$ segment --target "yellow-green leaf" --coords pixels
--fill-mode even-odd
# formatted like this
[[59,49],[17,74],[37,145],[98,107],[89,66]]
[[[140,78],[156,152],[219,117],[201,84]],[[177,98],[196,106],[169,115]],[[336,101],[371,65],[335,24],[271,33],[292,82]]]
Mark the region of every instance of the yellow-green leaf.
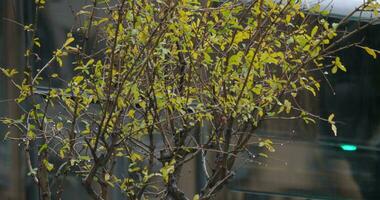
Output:
[[290,102],[287,100],[285,100],[284,103],[286,113],[289,114],[291,110],[291,102]]
[[339,57],[336,57],[335,61],[335,65],[341,70],[345,72],[348,71],[346,69],[341,62]]
[[268,155],[264,153],[259,153],[259,156],[263,157],[268,158]]
[[39,155],[48,149],[48,145],[47,144],[43,144],[42,146],[41,144],[40,150],[39,148],[38,155]]
[[54,165],[50,163],[49,162],[48,160],[44,159],[43,162],[44,166],[48,171],[52,171],[54,169]]
[[75,76],[77,77],[73,78],[73,82],[77,84],[78,84],[85,78],[82,76]]
[[331,124],[331,128],[334,133],[335,136],[337,136],[337,126],[336,128],[335,124]]
[[27,137],[32,140],[34,140],[36,138],[36,134],[31,130],[27,131]]
[[109,181],[111,177],[109,173],[106,173],[104,179],[105,181]]
[[33,41],[35,46],[40,47],[41,47],[41,42],[40,44],[39,38],[34,38]]
[[11,78],[18,73],[18,71],[14,69],[13,68],[9,69],[0,68],[4,75],[8,77],[9,78]]
[[75,39],[72,37],[71,37],[67,39],[64,44],[63,47],[67,47],[69,45],[73,42],[74,42]]
[[328,118],[328,122],[331,124],[335,123],[333,120],[335,116],[333,113],[331,114],[330,114]]
[[62,130],[63,127],[63,123],[62,122],[58,122],[56,125],[56,127],[58,131]]
[[362,47],[365,51],[375,59],[377,58],[377,55],[375,50],[368,47]]
[[244,40],[249,38],[249,33],[247,32],[242,31],[238,31],[236,34],[235,38],[235,42],[238,43],[242,42]]
[[137,153],[132,153],[130,157],[131,160],[135,162],[136,161],[141,161],[143,159],[141,155]]
[[117,100],[117,104],[118,108],[122,108],[125,107],[124,99],[122,98],[118,98]]
[[318,29],[318,26],[316,26],[312,29],[311,33],[311,37],[315,37],[313,36],[317,33]]

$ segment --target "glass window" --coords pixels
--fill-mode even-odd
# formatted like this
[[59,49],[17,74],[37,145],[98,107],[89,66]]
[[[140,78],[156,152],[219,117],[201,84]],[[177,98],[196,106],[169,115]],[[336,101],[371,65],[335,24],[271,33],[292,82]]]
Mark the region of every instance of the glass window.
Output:
[[[273,122],[256,136],[259,137],[271,137],[275,144],[276,152],[268,154],[268,158],[257,156],[249,161],[243,160],[245,170],[239,170],[235,179],[230,185],[230,189],[244,195],[241,199],[380,199],[380,147],[380,59],[375,60],[363,50],[359,48],[350,48],[338,53],[349,72],[335,75],[329,75],[330,69],[326,69],[326,77],[330,80],[331,88],[326,82],[322,87],[321,92],[317,99],[306,96],[302,97],[302,104],[321,116],[329,116],[330,113],[334,113],[338,129],[338,136],[334,136],[329,125],[324,122],[320,122],[316,125],[306,125],[302,122]],[[362,41],[361,45],[370,47],[374,49],[380,49],[380,25],[374,25],[351,38],[349,42],[358,42]],[[262,148],[253,145],[251,152],[263,152]],[[358,22],[353,22],[346,27],[351,28],[356,26]]]
[[[2,190],[6,187],[8,180],[6,175],[9,170],[10,163],[9,160],[10,156],[9,155],[9,145],[7,142],[3,142],[0,146],[0,195],[2,194],[1,190]],[[4,41],[5,31],[4,27],[5,23],[9,23],[5,20],[5,13],[4,11],[5,7],[4,2],[0,2],[0,17],[1,21],[0,26],[0,54],[3,56],[0,56],[0,66],[5,66],[6,62],[4,54],[5,47],[4,46]],[[4,84],[0,84],[0,117],[4,117],[4,113],[7,113],[7,104],[6,89],[6,85]],[[3,140],[5,127],[1,125],[0,126],[0,140]],[[1,82],[5,81],[3,76],[0,76],[0,82]]]

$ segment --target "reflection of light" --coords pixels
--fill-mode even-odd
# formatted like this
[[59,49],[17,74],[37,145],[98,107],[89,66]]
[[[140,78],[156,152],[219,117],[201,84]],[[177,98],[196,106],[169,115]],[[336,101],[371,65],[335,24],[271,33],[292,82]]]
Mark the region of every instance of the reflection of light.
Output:
[[[308,10],[318,4],[320,5],[321,10],[324,10],[329,11],[331,17],[336,17],[340,18],[344,17],[348,15],[358,7],[362,5],[364,1],[362,0],[348,0],[350,1],[344,0],[303,0],[302,3]],[[368,21],[374,18],[375,17],[372,11],[361,11],[359,12],[355,12],[351,17],[351,19],[364,20]],[[380,0],[375,1],[380,2]]]
[[342,150],[347,151],[356,151],[357,150],[357,146],[349,144],[341,144],[340,146]]

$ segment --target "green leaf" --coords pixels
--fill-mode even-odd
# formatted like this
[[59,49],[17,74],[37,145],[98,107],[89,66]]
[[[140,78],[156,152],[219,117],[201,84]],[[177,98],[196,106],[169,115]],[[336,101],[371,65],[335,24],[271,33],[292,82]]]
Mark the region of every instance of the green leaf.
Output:
[[290,102],[287,100],[285,100],[284,103],[286,113],[289,114],[291,110],[291,102]]
[[321,8],[320,4],[318,4],[314,5],[311,9],[310,7],[309,12],[313,13],[317,13],[320,12],[320,8]]
[[337,29],[339,25],[338,23],[332,23],[332,27],[334,30],[338,30]]
[[318,94],[315,92],[315,89],[313,87],[306,85],[305,88],[306,89],[312,93],[314,97],[315,96]]
[[88,156],[79,156],[79,159],[82,160],[86,161],[90,161],[92,159]]
[[268,158],[268,155],[264,153],[259,153],[259,156],[263,157]]
[[328,122],[332,124],[335,123],[333,120],[335,116],[333,113],[331,114],[330,114],[328,118]]
[[48,160],[44,159],[43,162],[44,167],[50,172],[51,171],[54,169],[54,165],[50,163],[49,162]]
[[331,124],[331,128],[334,133],[335,136],[337,136],[337,127],[336,127],[334,119],[335,115],[333,114],[334,113],[330,114],[327,120],[329,121],[327,122]]
[[65,42],[63,46],[63,47],[67,47],[68,46],[73,42],[74,42],[75,39],[73,37],[69,37]]
[[139,161],[143,160],[142,156],[140,154],[136,153],[132,153],[130,157],[130,158],[133,162],[138,161]]
[[259,147],[265,147],[268,151],[273,152],[275,152],[275,148],[273,146],[273,142],[271,140],[267,139],[264,140],[259,143]]
[[377,58],[377,55],[375,50],[368,47],[360,47],[362,48],[370,55],[375,59]]
[[324,16],[330,15],[328,14],[330,13],[329,10],[324,10],[319,13]]
[[47,144],[43,144],[42,146],[41,144],[40,150],[39,148],[38,155],[39,155],[48,149],[48,145]]
[[114,187],[114,183],[112,181],[112,176],[108,173],[106,173],[104,177],[104,179],[106,182],[108,184],[112,187]]
[[161,173],[165,183],[168,183],[169,179],[169,175],[173,173],[174,173],[175,169],[174,168],[175,160],[173,160],[169,163],[165,163],[165,167],[164,165],[160,170]]
[[33,41],[35,46],[40,47],[41,47],[41,42],[40,44],[39,38],[34,38]]
[[335,136],[337,136],[337,128],[335,124],[331,124],[331,128],[334,133]]
[[127,116],[132,118],[133,117],[135,116],[135,110],[131,109],[130,111],[129,109]]
[[142,169],[139,167],[130,167],[128,170],[128,172],[132,173],[140,171]]
[[335,61],[332,62],[334,65],[331,70],[334,75],[337,71],[339,69],[345,72],[347,72],[347,70],[343,64],[341,62],[339,57],[337,57],[336,56]]
[[28,130],[30,131],[27,131],[27,137],[32,140],[36,139],[36,135],[32,130]]
[[84,77],[82,76],[77,76],[73,78],[73,82],[77,84],[79,84],[83,79],[84,81]]
[[17,70],[12,68],[10,69],[8,69],[0,68],[4,75],[8,77],[9,78],[11,78],[19,72]]
[[238,43],[242,42],[244,40],[249,38],[249,33],[247,32],[242,31],[238,31],[235,37],[235,42]]
[[63,129],[63,123],[62,122],[58,122],[56,125],[56,129],[59,131]]
[[262,90],[262,85],[256,85],[256,86],[252,88],[252,90],[256,95],[260,95]]
[[117,100],[117,105],[119,109],[120,107],[120,109],[124,107],[125,107],[125,103],[123,98],[119,97]]
[[105,182],[106,181],[108,181],[112,178],[111,177],[109,173],[106,173],[104,177]]
[[318,26],[314,26],[314,27],[311,32],[311,37],[315,37],[313,36],[317,33],[318,29]]
[[241,62],[243,55],[244,55],[243,52],[240,52],[236,54],[231,56],[229,62],[230,65],[239,65]]
[[294,39],[295,38],[291,37],[286,41],[286,44],[290,45],[288,44],[293,44],[294,43]]
[[29,32],[33,31],[33,24],[28,24],[30,25],[25,25],[24,28],[25,31]]
[[59,66],[62,67],[63,66],[63,62],[61,58],[56,56],[56,61],[57,61]]
[[286,15],[285,20],[286,23],[290,23],[291,21],[291,17],[293,16],[289,15]]
[[342,64],[339,57],[336,57],[335,62],[336,66],[340,69],[345,72],[348,71],[346,69]]

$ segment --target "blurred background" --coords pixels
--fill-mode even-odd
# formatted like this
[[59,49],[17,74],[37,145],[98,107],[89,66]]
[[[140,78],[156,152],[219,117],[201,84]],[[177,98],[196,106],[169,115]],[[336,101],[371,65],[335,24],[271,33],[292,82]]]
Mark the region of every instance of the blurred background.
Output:
[[[249,148],[253,155],[249,154],[242,158],[235,177],[217,199],[257,200],[298,199],[380,199],[380,71],[380,59],[374,60],[362,50],[358,48],[350,48],[339,53],[348,72],[330,76],[327,68],[325,74],[330,81],[331,87],[324,82],[317,98],[305,94],[301,97],[303,106],[317,115],[326,117],[331,113],[335,113],[335,117],[338,121],[338,136],[334,137],[327,123],[319,122],[312,125],[297,121],[272,121],[265,124],[256,134],[257,139],[272,139],[276,152],[266,152],[255,144]],[[0,0],[0,66],[23,69],[25,43],[29,42],[20,24],[32,24],[34,5],[32,0]],[[19,200],[38,200],[38,192],[27,173],[22,152],[17,143],[8,140],[0,142],[0,199]],[[53,50],[62,43],[75,22],[73,11],[90,1],[82,0],[50,0],[40,17],[39,33],[43,47],[39,52],[41,60],[34,64],[35,70],[49,59]],[[195,160],[185,171],[182,185],[186,186],[186,193],[191,194],[197,193],[202,186],[204,180],[199,160]],[[4,77],[0,77],[0,116],[17,115],[19,109],[9,102],[16,95],[14,89]],[[351,38],[349,42],[363,41],[363,45],[380,50],[380,25],[374,25]],[[63,199],[85,199],[86,195],[77,179],[68,180],[69,189],[63,194]],[[72,75],[71,67],[54,69],[68,78]],[[352,29],[358,25],[358,21],[352,20],[345,28]],[[1,141],[6,133],[5,127],[0,127]],[[258,155],[259,152],[267,153],[268,158]],[[123,199],[121,195],[115,194],[113,199]]]

